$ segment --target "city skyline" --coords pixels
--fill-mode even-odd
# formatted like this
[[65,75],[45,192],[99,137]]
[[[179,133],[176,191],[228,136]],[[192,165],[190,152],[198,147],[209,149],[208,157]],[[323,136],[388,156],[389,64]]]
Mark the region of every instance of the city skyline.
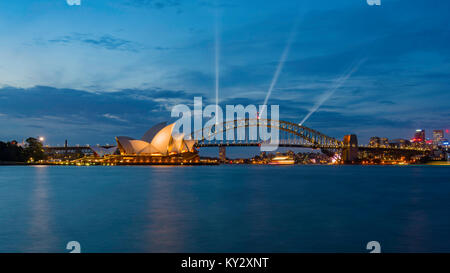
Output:
[[[288,50],[267,103],[280,105],[280,118],[299,123],[318,102],[324,102],[304,125],[337,138],[354,132],[361,143],[367,143],[372,136],[410,139],[417,128],[427,130],[429,139],[434,129],[449,129],[448,118],[450,114],[448,106],[450,84],[448,74],[450,51],[447,46],[449,39],[445,12],[450,6],[447,2],[432,7],[425,1],[391,1],[380,6],[370,6],[364,1],[355,0],[342,3],[331,1],[285,1],[281,2],[197,1],[187,3],[180,1],[148,1],[126,0],[114,2],[84,0],[80,6],[71,6],[62,1],[13,1],[0,3],[0,34],[9,38],[0,45],[0,121],[3,125],[0,135],[1,141],[21,140],[29,136],[44,136],[50,145],[63,144],[65,139],[80,144],[113,143],[116,135],[140,136],[150,125],[169,119],[171,106],[191,102],[194,96],[202,96],[212,104],[215,100],[215,63],[216,41],[220,43],[219,104],[261,104],[266,96],[281,56]],[[360,60],[366,60],[334,90],[337,82]]]

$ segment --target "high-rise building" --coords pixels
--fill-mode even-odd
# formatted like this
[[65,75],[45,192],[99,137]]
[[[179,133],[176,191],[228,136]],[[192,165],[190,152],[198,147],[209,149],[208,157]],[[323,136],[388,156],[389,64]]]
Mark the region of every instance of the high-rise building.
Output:
[[439,145],[444,138],[444,131],[442,130],[433,130],[433,144],[438,145]]
[[411,139],[411,142],[418,143],[425,143],[426,140],[425,135],[425,130],[419,129],[417,129],[413,139]]

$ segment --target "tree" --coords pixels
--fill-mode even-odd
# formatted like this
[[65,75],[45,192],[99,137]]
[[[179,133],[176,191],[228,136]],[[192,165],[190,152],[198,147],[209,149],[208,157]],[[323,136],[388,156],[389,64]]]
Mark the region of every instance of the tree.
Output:
[[26,145],[25,149],[25,153],[27,160],[31,160],[32,159],[35,161],[46,159],[46,155],[44,152],[42,143],[35,138],[29,137],[31,138],[26,139],[27,144]]
[[24,150],[22,147],[18,146],[16,141],[6,142],[8,143],[2,142],[0,140],[0,161],[13,162],[25,162],[26,158]]

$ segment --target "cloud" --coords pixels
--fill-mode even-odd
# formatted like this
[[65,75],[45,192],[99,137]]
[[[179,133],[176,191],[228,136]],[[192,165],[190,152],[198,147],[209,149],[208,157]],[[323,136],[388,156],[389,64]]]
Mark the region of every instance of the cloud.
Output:
[[379,101],[380,104],[391,105],[395,105],[396,103],[392,101],[388,100],[383,100]]
[[[447,126],[449,113],[447,102],[449,98],[450,72],[450,31],[446,12],[450,7],[450,2],[442,1],[434,5],[425,0],[396,0],[376,8],[366,5],[363,1],[359,4],[322,0],[320,4],[310,0],[302,17],[297,38],[294,42],[279,80],[268,103],[280,104],[283,119],[300,122],[314,103],[351,64],[361,58],[368,57],[367,61],[305,124],[335,137],[350,132],[362,133],[362,137],[371,135],[409,136],[410,130],[428,126],[437,128]],[[45,40],[45,44],[67,45],[72,44],[85,46],[95,54],[94,48],[137,53],[131,58],[122,56],[112,59],[110,54],[99,54],[85,59],[72,50],[64,59],[55,54],[56,61],[43,62],[53,55],[41,48],[17,59],[15,48],[0,51],[11,60],[2,66],[3,82],[14,85],[29,86],[37,83],[53,86],[76,86],[83,90],[89,86],[105,86],[118,92],[105,92],[102,87],[88,89],[103,93],[91,93],[81,90],[40,87],[18,90],[16,99],[0,90],[0,111],[9,117],[19,118],[18,124],[48,128],[50,123],[83,128],[87,132],[101,131],[104,136],[124,131],[136,132],[138,136],[147,124],[166,116],[172,105],[179,103],[191,104],[195,92],[203,92],[205,104],[214,98],[213,33],[211,13],[206,7],[217,8],[216,3],[221,7],[226,1],[197,0],[194,4],[180,1],[140,1],[122,0],[120,5],[120,28],[126,29],[130,16],[142,16],[142,25],[125,34],[112,35],[84,34],[76,33]],[[238,6],[223,11],[223,26],[221,36],[221,100],[226,103],[261,104],[294,21],[294,1],[282,1],[276,5],[249,1],[230,1]],[[192,9],[181,17],[174,17],[171,9],[178,9],[184,5]],[[135,36],[151,45],[156,40],[164,46],[148,47],[132,41]],[[166,86],[166,89],[148,88],[122,89],[128,86],[156,86]],[[148,16],[149,9],[166,9],[155,17]],[[67,76],[75,74],[79,62],[83,62],[76,78],[64,81]],[[259,8],[257,13],[247,13],[252,8]],[[123,2],[134,8],[124,10]],[[57,120],[58,116],[64,117],[67,123]],[[5,102],[11,105],[25,104],[14,109]],[[54,73],[46,73],[47,69],[58,70]],[[31,73],[28,67],[37,67]],[[37,106],[26,101],[36,101]],[[147,52],[148,48],[159,52]],[[162,31],[151,31],[152,27]],[[5,133],[4,125],[0,133]]]
[[144,48],[140,45],[134,42],[109,35],[105,35],[97,36],[89,34],[77,33],[47,40],[48,43],[61,44],[65,44],[78,43],[93,46],[110,50],[127,51],[134,52],[138,52]]
[[[21,139],[28,136],[45,135],[50,143],[62,143],[67,138],[78,143],[114,143],[114,136],[121,135],[140,136],[155,123],[170,120],[170,112],[173,106],[180,103],[187,104],[192,108],[193,97],[198,95],[181,90],[153,89],[125,89],[115,92],[96,93],[71,89],[59,89],[46,86],[37,86],[32,88],[20,88],[6,87],[0,88],[0,120],[2,127],[0,139]],[[373,135],[383,135],[391,138],[408,137],[412,131],[422,123],[432,128],[441,126],[450,114],[447,108],[425,103],[422,109],[412,106],[407,107],[398,103],[378,98],[374,103],[358,97],[346,97],[353,91],[344,89],[344,93],[324,105],[305,125],[333,137],[340,138],[347,133],[357,133],[362,143]],[[280,105],[280,116],[282,120],[298,122],[306,115],[311,104],[301,99],[302,95],[310,98],[310,94],[303,94],[301,89],[297,92],[291,91],[289,96],[274,96],[268,105]],[[263,101],[258,97],[235,96],[223,100],[221,104],[224,110],[226,105],[249,104],[260,105]],[[411,119],[411,111],[417,110],[417,118]],[[214,102],[204,97],[204,106]]]
[[149,46],[143,45],[139,43],[124,39],[108,34],[101,35],[99,36],[90,34],[82,33],[73,33],[70,34],[54,38],[43,41],[40,39],[35,39],[34,43],[38,45],[45,45],[46,43],[64,45],[68,45],[76,43],[82,45],[86,45],[109,50],[126,51],[134,53],[138,53],[144,50],[166,51],[175,49],[171,47],[157,46]]
[[0,102],[2,130],[0,130],[0,139],[18,139],[32,135],[46,135],[49,143],[61,143],[69,136],[73,141],[102,143],[106,141],[112,143],[115,135],[124,135],[139,136],[156,123],[170,120],[170,109],[178,103],[193,104],[193,95],[182,90],[152,89],[126,89],[115,92],[107,92],[97,93],[72,89],[61,89],[45,86],[37,86],[30,88],[22,88],[6,87],[0,88]]
[[102,116],[106,118],[116,120],[122,122],[127,122],[127,120],[123,119],[116,115],[112,115],[112,114],[107,113],[102,115]]

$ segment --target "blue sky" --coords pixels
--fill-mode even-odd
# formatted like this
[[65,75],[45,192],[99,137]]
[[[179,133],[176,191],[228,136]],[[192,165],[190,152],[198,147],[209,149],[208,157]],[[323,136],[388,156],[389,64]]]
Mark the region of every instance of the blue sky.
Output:
[[268,103],[280,105],[281,119],[299,123],[310,110],[354,64],[364,60],[358,68],[303,125],[341,139],[346,133],[356,133],[363,144],[373,135],[392,138],[411,137],[417,127],[429,130],[449,128],[450,74],[450,3],[446,1],[408,0],[382,0],[382,6],[368,6],[365,0],[228,1],[212,0],[82,0],[81,6],[69,6],[65,0],[31,0],[1,1],[0,7],[0,140],[22,139],[31,136],[45,136],[49,145],[62,144],[66,138],[73,144],[113,143],[116,135],[139,137],[155,123],[169,119],[171,106],[180,103],[193,104],[193,96],[202,96],[212,104],[215,99],[215,37],[217,29],[220,37],[220,104],[262,104],[281,56],[290,37],[292,44]]

